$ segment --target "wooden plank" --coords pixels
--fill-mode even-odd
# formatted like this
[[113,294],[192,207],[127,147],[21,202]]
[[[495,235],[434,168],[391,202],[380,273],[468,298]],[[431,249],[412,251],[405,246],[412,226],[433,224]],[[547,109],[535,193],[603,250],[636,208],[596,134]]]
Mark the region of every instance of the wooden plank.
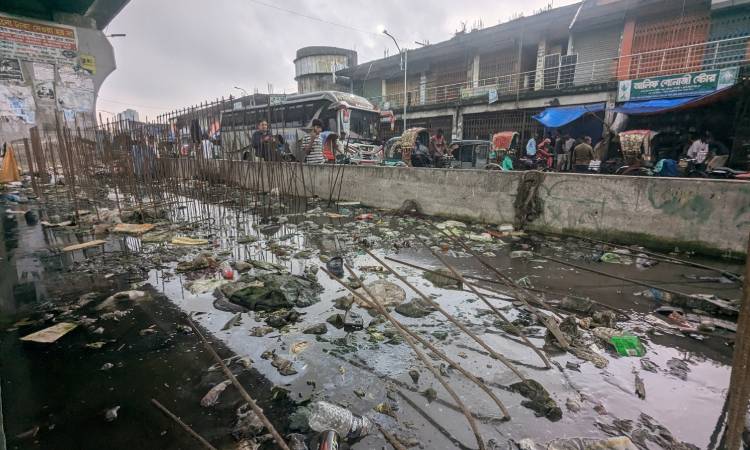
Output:
[[72,323],[61,322],[47,328],[28,335],[21,338],[22,341],[44,343],[53,343],[61,337],[76,328],[79,325]]
[[127,234],[140,235],[152,230],[155,226],[154,224],[137,224],[123,223],[119,223],[114,227],[113,232],[118,233],[123,233]]
[[94,240],[83,243],[73,245],[62,248],[62,252],[69,252],[98,246],[102,245],[107,242],[103,240]]

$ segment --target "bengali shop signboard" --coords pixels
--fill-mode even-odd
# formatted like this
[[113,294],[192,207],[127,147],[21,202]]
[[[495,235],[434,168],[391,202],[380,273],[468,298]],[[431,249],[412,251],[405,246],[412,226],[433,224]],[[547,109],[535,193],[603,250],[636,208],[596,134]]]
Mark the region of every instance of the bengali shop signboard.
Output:
[[77,38],[75,28],[61,25],[15,18],[11,16],[0,14],[0,57],[13,58],[29,61],[72,65],[76,63],[78,56]]
[[739,70],[738,66],[728,68],[647,78],[620,81],[618,85],[618,101],[644,100],[662,98],[670,98],[703,95],[734,85],[737,80]]

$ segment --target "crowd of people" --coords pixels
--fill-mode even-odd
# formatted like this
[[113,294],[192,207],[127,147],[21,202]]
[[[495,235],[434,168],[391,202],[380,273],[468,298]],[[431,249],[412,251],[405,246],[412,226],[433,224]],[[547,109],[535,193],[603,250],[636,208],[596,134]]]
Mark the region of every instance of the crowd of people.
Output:
[[[594,146],[590,136],[584,135],[576,137],[556,130],[552,133],[533,135],[522,148],[514,150],[514,163],[506,157],[502,164],[503,170],[521,170],[530,169],[581,173],[605,171],[604,165],[641,167],[644,162],[641,153],[633,155],[624,150],[617,133],[606,131]],[[708,132],[699,133],[691,128],[686,134],[671,132],[658,145],[652,145],[650,159],[663,174],[671,175],[680,159],[689,160],[695,168],[702,171],[712,156],[729,154],[727,148]],[[325,132],[322,120],[314,119],[307,133],[301,141],[301,153],[305,163],[316,164],[337,161],[336,155],[343,155],[345,137]],[[410,154],[411,165],[418,167],[444,167],[444,162],[452,157],[450,143],[442,129],[438,129],[429,139],[417,140]],[[252,135],[251,144],[243,153],[242,160],[248,160],[254,156],[265,161],[280,161],[289,153],[282,135],[273,135],[269,130],[268,121],[262,120]]]

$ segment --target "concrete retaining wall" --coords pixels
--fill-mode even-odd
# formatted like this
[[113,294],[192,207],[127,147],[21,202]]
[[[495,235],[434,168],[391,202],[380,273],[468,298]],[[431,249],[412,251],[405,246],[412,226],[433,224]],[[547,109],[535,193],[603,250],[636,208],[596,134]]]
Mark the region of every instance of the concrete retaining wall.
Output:
[[[544,206],[542,216],[527,225],[527,229],[581,234],[629,243],[638,243],[664,249],[691,249],[701,253],[736,257],[745,254],[750,226],[750,183],[731,181],[546,173],[538,192]],[[289,164],[284,170],[297,172],[297,191],[328,198],[334,177],[341,177],[340,198],[379,208],[398,209],[407,198],[417,201],[426,214],[495,224],[515,222],[514,201],[523,172],[509,172],[379,167],[294,165]],[[244,165],[243,170],[233,169],[235,179],[248,186],[253,171],[252,163],[233,163]],[[218,172],[229,173],[219,169],[226,161],[211,161]],[[183,168],[182,173],[186,175],[194,171]],[[300,185],[304,174],[306,188]]]

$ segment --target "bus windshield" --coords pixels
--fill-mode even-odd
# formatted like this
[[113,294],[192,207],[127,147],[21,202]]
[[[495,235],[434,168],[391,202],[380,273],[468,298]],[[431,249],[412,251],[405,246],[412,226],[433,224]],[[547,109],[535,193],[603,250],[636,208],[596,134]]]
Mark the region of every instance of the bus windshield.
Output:
[[349,137],[357,139],[377,140],[378,128],[380,116],[379,112],[375,111],[368,111],[356,109],[350,109],[350,115],[349,120],[350,124]]

